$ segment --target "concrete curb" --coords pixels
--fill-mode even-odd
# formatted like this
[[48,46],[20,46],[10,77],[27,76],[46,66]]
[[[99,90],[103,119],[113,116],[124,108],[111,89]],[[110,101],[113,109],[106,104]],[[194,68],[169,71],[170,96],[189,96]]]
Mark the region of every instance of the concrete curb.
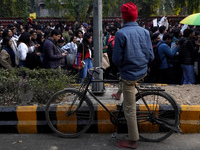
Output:
[[[48,125],[46,121],[45,114],[45,107],[35,106],[20,106],[16,107],[0,107],[0,133],[50,133],[52,132]],[[192,106],[185,105],[181,105],[180,120],[180,127],[184,134],[185,133],[200,133],[200,106],[198,105],[190,105]],[[114,131],[114,126],[110,121],[110,117],[106,111],[100,106],[95,106],[95,116],[94,121],[89,130],[88,129],[88,133],[113,133]],[[127,132],[127,128],[126,125],[120,125],[122,126],[118,126],[118,132],[121,133]],[[111,111],[117,110],[117,108],[116,104],[106,104],[106,107]]]

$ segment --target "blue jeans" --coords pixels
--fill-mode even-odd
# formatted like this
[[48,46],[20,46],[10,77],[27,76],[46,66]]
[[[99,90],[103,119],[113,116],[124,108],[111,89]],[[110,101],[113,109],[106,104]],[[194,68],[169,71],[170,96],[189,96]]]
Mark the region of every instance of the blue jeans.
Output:
[[80,77],[81,79],[85,79],[87,77],[87,73],[88,69],[92,68],[93,66],[92,59],[88,58],[84,60],[85,64],[83,68],[83,69],[80,70]]
[[195,79],[194,66],[192,65],[187,65],[181,64],[182,69],[183,71],[182,84],[194,84],[195,83]]

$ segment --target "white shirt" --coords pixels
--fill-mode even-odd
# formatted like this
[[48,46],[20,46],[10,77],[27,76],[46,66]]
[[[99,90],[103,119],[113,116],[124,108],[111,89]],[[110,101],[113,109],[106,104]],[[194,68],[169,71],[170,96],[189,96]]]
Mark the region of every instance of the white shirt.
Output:
[[68,43],[62,47],[62,49],[67,50],[69,50],[69,53],[74,54],[76,55],[77,53],[77,44],[75,44],[72,42],[70,43]]
[[83,38],[78,38],[77,36],[77,41],[80,41],[81,44],[83,40]]
[[160,33],[159,35],[161,40],[163,40],[163,34]]
[[27,53],[32,52],[33,52],[33,49],[29,49],[27,45],[24,43],[20,43],[17,49],[18,55],[19,60],[23,60],[22,61],[26,60]]

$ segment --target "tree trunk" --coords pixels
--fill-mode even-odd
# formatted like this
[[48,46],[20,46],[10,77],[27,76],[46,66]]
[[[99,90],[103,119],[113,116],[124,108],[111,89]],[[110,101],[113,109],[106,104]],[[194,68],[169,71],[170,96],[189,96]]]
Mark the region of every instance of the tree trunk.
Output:
[[187,15],[188,14],[187,10],[188,8],[186,6],[182,8],[182,15]]
[[86,16],[85,22],[87,23],[91,14],[91,13],[93,10],[93,4],[94,3],[90,4],[87,11]]
[[79,25],[80,23],[80,14],[77,10],[76,13],[76,19],[78,22]]

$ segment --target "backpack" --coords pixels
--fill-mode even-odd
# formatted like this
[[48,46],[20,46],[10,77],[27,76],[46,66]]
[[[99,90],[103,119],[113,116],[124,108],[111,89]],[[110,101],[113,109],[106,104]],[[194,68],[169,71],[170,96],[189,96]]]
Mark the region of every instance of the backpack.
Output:
[[151,67],[149,68],[159,69],[163,61],[166,56],[165,55],[161,61],[158,51],[159,46],[164,43],[162,41],[160,44],[153,47],[154,56],[154,60],[151,62],[149,66]]

